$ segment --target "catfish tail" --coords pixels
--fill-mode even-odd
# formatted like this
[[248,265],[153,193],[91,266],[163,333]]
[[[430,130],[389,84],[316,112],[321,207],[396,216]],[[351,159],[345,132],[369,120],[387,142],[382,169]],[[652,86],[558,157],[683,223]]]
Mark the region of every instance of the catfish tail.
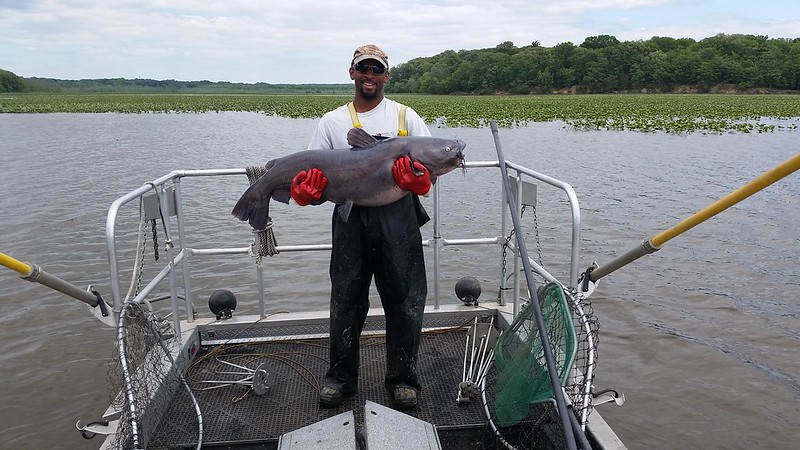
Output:
[[269,215],[269,199],[265,202],[259,201],[257,197],[257,191],[253,189],[255,183],[245,191],[236,204],[231,212],[233,216],[242,221],[248,221],[251,226],[256,230],[265,230],[270,220]]

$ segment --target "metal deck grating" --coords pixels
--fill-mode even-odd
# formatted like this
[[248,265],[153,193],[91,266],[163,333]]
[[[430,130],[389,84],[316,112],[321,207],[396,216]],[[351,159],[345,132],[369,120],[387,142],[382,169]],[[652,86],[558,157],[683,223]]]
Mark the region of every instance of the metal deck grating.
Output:
[[[385,344],[382,336],[363,336],[361,340],[361,365],[358,393],[337,408],[320,408],[318,401],[318,392],[327,369],[328,339],[313,339],[234,344],[207,348],[185,375],[194,390],[203,415],[204,433],[203,444],[224,446],[248,444],[253,448],[274,446],[282,434],[353,409],[357,424],[364,424],[364,402],[368,400],[391,407],[390,397],[384,386],[385,360]],[[466,330],[461,327],[449,330],[424,333],[420,346],[418,372],[423,388],[417,408],[403,412],[435,425],[439,429],[483,428],[487,421],[480,401],[461,405],[456,404],[457,385],[461,380]],[[168,448],[195,447],[197,428],[194,410],[185,392],[179,392],[171,404],[150,443],[149,448]],[[276,374],[273,388],[262,397],[250,392],[236,403],[232,400],[248,392],[249,387],[233,386],[206,391],[197,391],[205,386],[198,381],[228,379],[216,371],[236,370],[218,361],[227,361],[254,369],[261,363],[269,362]],[[450,317],[447,321],[452,326],[464,325],[472,316]],[[426,320],[425,327],[433,326],[431,321]],[[220,339],[220,333],[214,333],[213,339]]]
[[[200,330],[201,341],[206,345],[211,345],[250,340],[267,340],[271,338],[280,338],[285,339],[291,336],[304,336],[322,337],[329,335],[329,323],[328,318],[322,319],[311,319],[307,321],[269,322],[253,323],[222,327],[211,326]],[[487,311],[436,313],[431,314],[427,313],[423,319],[423,329],[454,327],[469,325],[476,315],[482,320],[488,318],[494,311]],[[376,333],[382,333],[385,329],[385,320],[383,316],[368,316],[363,327],[363,334]]]

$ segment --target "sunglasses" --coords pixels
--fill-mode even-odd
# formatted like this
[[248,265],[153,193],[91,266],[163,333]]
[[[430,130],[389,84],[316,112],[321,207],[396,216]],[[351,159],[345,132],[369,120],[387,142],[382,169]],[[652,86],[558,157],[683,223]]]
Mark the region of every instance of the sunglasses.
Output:
[[373,74],[378,75],[385,73],[387,69],[381,65],[373,65],[358,63],[353,66],[355,70],[361,73],[367,73],[368,70],[372,70]]

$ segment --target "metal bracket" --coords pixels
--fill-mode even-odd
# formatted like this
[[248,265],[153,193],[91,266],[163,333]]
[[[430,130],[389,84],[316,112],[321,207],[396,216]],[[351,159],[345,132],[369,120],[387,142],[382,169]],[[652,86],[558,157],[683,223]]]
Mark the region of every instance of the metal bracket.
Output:
[[91,422],[85,425],[79,420],[76,424],[76,428],[80,431],[83,438],[88,440],[94,438],[97,434],[108,435],[117,433],[118,425],[119,420],[107,421],[109,420],[103,420]]
[[592,400],[592,405],[596,407],[603,404],[608,403],[614,402],[617,406],[622,406],[625,402],[625,398],[624,394],[619,394],[615,391],[610,391],[600,395]]
[[[145,220],[148,221],[161,218],[159,195],[155,194],[150,194],[142,198]],[[172,185],[164,188],[167,195],[167,201],[169,209],[168,216],[176,216],[175,197],[174,191]]]
[[[521,182],[521,197],[519,201],[523,205],[531,206],[535,208],[536,207],[537,193],[537,185],[523,180]],[[517,191],[517,183],[518,179],[509,175],[509,181],[511,186],[511,190],[516,193]]]

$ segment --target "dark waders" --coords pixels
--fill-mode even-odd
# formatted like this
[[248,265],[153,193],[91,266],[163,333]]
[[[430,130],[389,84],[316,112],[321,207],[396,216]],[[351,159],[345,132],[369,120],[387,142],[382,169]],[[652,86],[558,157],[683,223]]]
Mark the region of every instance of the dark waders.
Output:
[[332,285],[330,311],[330,368],[326,375],[326,385],[348,394],[356,390],[358,382],[359,352],[359,340],[369,307],[369,290],[373,274],[386,318],[386,386],[390,391],[396,386],[405,386],[420,389],[415,367],[427,290],[427,285],[421,234],[419,228],[428,218],[415,196],[408,195],[396,202],[385,206],[372,208],[353,206],[348,221],[344,223],[339,216],[339,205],[334,211],[332,222],[333,247],[331,255],[330,274]]

